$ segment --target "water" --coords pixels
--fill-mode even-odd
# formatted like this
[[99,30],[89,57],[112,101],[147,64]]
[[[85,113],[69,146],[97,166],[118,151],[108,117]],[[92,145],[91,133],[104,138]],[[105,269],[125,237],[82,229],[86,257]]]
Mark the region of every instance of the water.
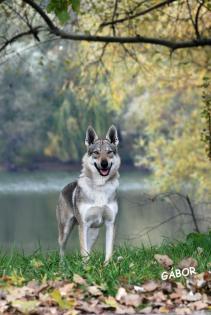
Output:
[[[36,249],[40,246],[44,249],[53,249],[57,248],[57,228],[55,210],[59,192],[65,185],[77,177],[79,173],[59,172],[45,172],[20,173],[0,173],[0,209],[1,213],[0,230],[0,243],[2,247],[11,248],[11,246],[18,247],[30,252]],[[175,195],[171,197],[171,201],[166,197],[163,201],[159,198],[155,200],[150,200],[146,195],[146,193],[153,190],[153,180],[149,177],[144,177],[139,171],[121,172],[120,188],[118,193],[119,199],[119,213],[117,223],[117,231],[116,244],[128,243],[137,246],[141,246],[141,244],[153,244],[160,243],[164,238],[175,239],[181,238],[194,229],[193,221],[187,203],[182,198]],[[211,224],[210,212],[207,205],[201,205],[196,211],[198,216],[200,213],[199,224],[201,229],[206,230]],[[68,243],[68,248],[78,248],[78,242],[77,227],[73,232]],[[103,247],[103,229],[97,247]],[[179,216],[179,211],[187,214]],[[166,223],[160,225],[164,220]]]

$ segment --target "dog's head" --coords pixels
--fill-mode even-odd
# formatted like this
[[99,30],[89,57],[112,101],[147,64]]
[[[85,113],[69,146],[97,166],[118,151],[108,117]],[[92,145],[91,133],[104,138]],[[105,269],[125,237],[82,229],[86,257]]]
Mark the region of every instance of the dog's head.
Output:
[[102,176],[108,176],[116,173],[120,165],[120,160],[119,156],[117,152],[117,147],[119,142],[116,127],[112,125],[108,130],[105,139],[99,139],[94,129],[90,125],[88,128],[86,134],[85,142],[87,149],[86,166],[93,172],[98,172]]

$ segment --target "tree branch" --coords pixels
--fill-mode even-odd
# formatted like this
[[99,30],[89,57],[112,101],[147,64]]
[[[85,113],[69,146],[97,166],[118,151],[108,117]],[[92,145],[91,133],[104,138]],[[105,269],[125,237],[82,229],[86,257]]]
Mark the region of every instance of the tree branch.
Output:
[[103,27],[120,23],[122,23],[129,20],[142,16],[150,12],[162,7],[178,0],[166,0],[162,2],[147,9],[132,15],[130,15],[120,19],[114,20],[107,22],[102,23],[100,26],[101,27]]
[[98,42],[109,43],[132,44],[141,44],[141,43],[158,45],[163,46],[164,46],[173,50],[184,48],[196,47],[203,46],[211,45],[211,38],[203,38],[195,40],[183,41],[179,41],[175,42],[164,39],[160,39],[148,37],[139,36],[131,37],[121,37],[115,36],[117,37],[107,36],[95,36],[91,35],[75,34],[68,33],[58,29],[50,32],[57,36],[58,36],[63,39],[66,39],[78,41]]
[[195,17],[195,21],[193,18],[190,5],[189,2],[189,0],[187,0],[187,5],[189,13],[190,18],[194,29],[196,34],[196,36],[199,40],[200,39],[200,35],[198,23],[200,11],[204,4],[204,0],[201,0],[197,9]]
[[[171,191],[173,192],[168,192],[157,194],[159,195],[152,196],[146,195],[147,201],[151,203],[151,202],[155,202],[157,200],[163,200],[163,198],[168,198],[168,199],[173,207],[173,209],[177,209],[178,213],[151,227],[147,228],[147,227],[142,230],[142,231],[137,233],[133,235],[129,238],[126,239],[130,240],[133,240],[142,237],[165,224],[181,216],[191,216],[193,220],[194,225],[197,232],[201,232],[200,231],[198,223],[199,217],[195,215],[195,211],[190,199],[189,196],[184,195],[181,193]],[[191,212],[187,212],[184,210],[180,210],[176,203],[173,202],[171,198],[172,196],[176,196],[184,200],[190,211]],[[147,204],[145,200],[143,203],[136,203],[137,205],[142,206]]]
[[200,232],[200,231],[197,221],[195,214],[195,212],[190,199],[188,195],[187,194],[186,199],[187,203],[191,212],[191,213],[195,227],[196,231],[199,232]]
[[28,35],[34,35],[32,36],[36,37],[38,32],[41,27],[42,26],[38,26],[34,28],[29,28],[31,29],[25,32],[20,33],[5,41],[3,45],[0,48],[0,52],[4,50],[7,46],[18,40],[19,38],[24,37]]
[[[98,36],[94,35],[74,34],[68,33],[60,29],[52,22],[48,16],[42,9],[39,5],[32,0],[22,0],[28,4],[37,11],[44,20],[48,26],[51,33],[63,39],[66,39],[78,41],[100,42],[109,43],[127,43],[136,44],[145,43],[164,46],[169,48],[173,50],[184,48],[204,46],[211,45],[211,39],[204,38],[195,40],[175,42],[163,39],[152,38],[139,36],[133,37],[124,37]],[[154,9],[170,3],[177,0],[167,0],[155,6],[148,9],[148,12],[154,10]],[[142,13],[143,15],[143,10]]]
[[140,238],[146,235],[147,234],[152,232],[152,231],[157,229],[163,225],[170,222],[171,221],[181,216],[191,216],[191,214],[190,213],[182,212],[180,213],[179,213],[175,215],[168,218],[152,227],[151,227],[146,231],[139,232],[136,236],[133,236],[126,239],[129,240],[134,240],[138,238]]
[[204,2],[204,0],[202,0],[199,5],[197,9],[196,15],[195,18],[195,27],[196,35],[199,40],[200,36],[200,35],[198,23],[200,11],[203,6]]
[[43,19],[48,26],[51,31],[54,31],[52,30],[57,29],[56,25],[54,24],[48,16],[38,4],[32,0],[23,0],[23,2],[24,2],[31,6],[34,10],[38,12],[39,14]]
[[[199,38],[190,40],[178,41],[173,41],[165,39],[159,38],[140,36],[139,35],[130,37],[131,36],[104,36],[81,34],[70,33],[58,28],[44,11],[37,3],[32,0],[22,0],[26,3],[32,7],[42,18],[48,26],[48,31],[52,34],[62,39],[78,41],[98,42],[105,43],[131,44],[150,44],[163,46],[168,48],[172,51],[179,49],[203,46],[211,46],[211,38]],[[33,34],[32,30],[23,33],[19,34],[15,36],[6,43],[5,42],[6,46],[16,40],[25,35]],[[170,0],[162,2],[162,5],[172,2],[177,0]],[[33,29],[38,33],[38,27]],[[2,47],[0,51],[4,48]]]
[[[114,8],[113,12],[112,21],[114,21],[116,14],[118,6],[118,0],[115,0]],[[115,36],[116,35],[115,26],[112,22],[113,35]]]

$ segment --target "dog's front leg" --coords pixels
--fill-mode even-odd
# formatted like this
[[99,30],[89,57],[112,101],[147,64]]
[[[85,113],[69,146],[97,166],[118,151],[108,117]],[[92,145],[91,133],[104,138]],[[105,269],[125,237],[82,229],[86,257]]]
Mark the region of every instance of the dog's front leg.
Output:
[[88,247],[88,242],[87,238],[88,232],[88,228],[87,224],[82,223],[80,224],[79,225],[79,235],[80,245],[80,249],[82,257],[87,258],[89,254]]
[[108,222],[110,221],[106,222],[106,249],[105,262],[103,263],[107,264],[109,261],[112,255],[113,250],[113,246],[115,230],[115,226],[114,222]]

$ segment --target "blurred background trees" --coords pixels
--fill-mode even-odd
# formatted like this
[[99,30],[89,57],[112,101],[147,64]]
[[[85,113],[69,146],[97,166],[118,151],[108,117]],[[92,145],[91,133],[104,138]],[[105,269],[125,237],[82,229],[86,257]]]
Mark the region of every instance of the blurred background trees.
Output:
[[[27,5],[28,1],[3,1],[1,5],[0,25],[1,35],[1,56],[0,83],[1,89],[0,104],[0,161],[2,168],[11,170],[20,169],[35,169],[37,161],[57,161],[74,163],[79,162],[85,150],[84,143],[84,135],[88,124],[92,124],[100,134],[104,134],[109,125],[113,123],[117,125],[121,139],[120,150],[124,165],[131,165],[151,173],[157,184],[157,189],[184,190],[189,189],[200,196],[209,195],[211,187],[211,165],[201,140],[201,134],[206,124],[201,115],[202,108],[203,78],[210,76],[211,49],[209,45],[192,48],[176,50],[172,48],[129,43],[111,44],[111,38],[128,37],[141,39],[150,37],[167,40],[173,43],[192,41],[198,43],[211,36],[210,1],[164,1],[165,5],[158,1],[100,1],[80,2],[76,1],[64,2],[69,6],[56,8],[56,1],[38,3],[45,12],[51,12],[50,17],[53,23],[69,34],[85,34],[89,40],[73,42],[55,36],[34,9]],[[107,36],[109,40],[102,43],[89,41],[96,33],[100,36]],[[30,31],[31,26],[31,33],[14,40],[12,46],[8,42],[18,34]],[[210,87],[206,87],[206,95],[210,95]]]

